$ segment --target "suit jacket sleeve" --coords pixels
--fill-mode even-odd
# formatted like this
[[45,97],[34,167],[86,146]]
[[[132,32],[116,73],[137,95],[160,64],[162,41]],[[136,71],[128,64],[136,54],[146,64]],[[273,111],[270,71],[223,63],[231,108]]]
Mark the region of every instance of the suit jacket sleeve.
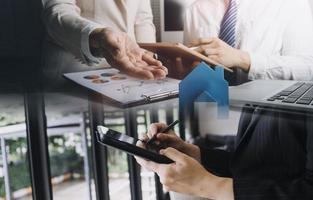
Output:
[[69,51],[82,61],[87,64],[97,63],[99,60],[92,56],[89,51],[89,46],[85,47],[90,43],[85,40],[89,40],[89,33],[96,28],[101,27],[101,25],[84,18],[80,16],[80,8],[76,4],[76,0],[43,0],[43,20],[46,26],[46,28],[49,34],[54,40],[57,43],[64,48]]
[[214,149],[210,149],[199,146],[201,154],[201,162],[204,167],[209,171],[218,176],[225,177],[231,177],[230,166],[231,154],[232,153],[226,150]]
[[277,200],[294,199],[309,200],[313,199],[313,117],[308,117],[310,118],[307,122],[307,134],[306,141],[307,139],[306,150],[306,166],[302,173],[300,173],[296,176],[291,179],[279,180],[271,179],[273,180],[268,179],[264,180],[260,179],[248,178],[237,178],[235,174],[233,175],[234,191],[235,199],[244,200],[252,199],[255,200],[273,199]]
[[[238,179],[235,177],[233,178],[234,182],[234,191],[235,199],[242,200],[249,200],[253,199],[254,200],[273,199],[277,200],[294,199],[309,200],[313,199],[313,171],[310,169],[306,169],[305,173],[298,176],[291,180],[271,180],[249,179]],[[312,153],[310,156],[313,157]]]
[[[304,131],[305,139],[302,144],[304,146],[303,150],[304,160],[303,170],[299,170],[299,172],[292,175],[276,176],[280,178],[264,178],[257,176],[246,174],[242,171],[242,173],[238,173],[234,168],[235,163],[233,161],[233,156],[241,157],[245,155],[235,153],[231,153],[232,151],[226,151],[214,149],[209,149],[201,148],[201,159],[202,163],[209,171],[213,172],[217,175],[224,176],[226,175],[233,178],[233,185],[235,200],[256,200],[273,199],[277,200],[294,199],[309,200],[313,199],[313,118],[309,113],[306,117],[302,115],[296,115],[300,121],[301,127],[298,133],[294,129],[290,129],[296,134],[299,135],[301,131]],[[255,125],[254,121],[260,121],[257,117],[259,112],[254,113],[255,109],[250,109],[248,108],[243,110],[243,114],[241,120],[238,133],[239,135],[244,134],[243,130],[247,130],[250,125]],[[243,158],[238,164],[241,165],[242,170],[246,167],[253,168],[253,164],[246,165]],[[280,122],[287,123],[291,121],[284,118],[285,114],[280,117],[283,117]],[[275,126],[280,129],[283,128],[274,121]],[[264,117],[263,120],[267,123],[269,118]],[[284,131],[288,130],[288,124],[282,125],[287,127]],[[252,160],[256,154],[250,154]],[[253,147],[248,151],[256,151]],[[292,119],[293,121],[293,116],[286,116]],[[262,168],[255,167],[259,170],[262,170]],[[291,127],[296,124],[291,123]],[[238,151],[238,141],[236,145]],[[246,155],[246,160],[250,157]],[[243,137],[238,137],[237,139],[241,139]],[[265,117],[266,114],[261,114]],[[289,135],[285,134],[286,138]],[[302,120],[300,116],[304,117]],[[230,159],[232,162],[230,165]],[[299,163],[295,163],[296,166]],[[296,137],[291,139],[296,139]]]

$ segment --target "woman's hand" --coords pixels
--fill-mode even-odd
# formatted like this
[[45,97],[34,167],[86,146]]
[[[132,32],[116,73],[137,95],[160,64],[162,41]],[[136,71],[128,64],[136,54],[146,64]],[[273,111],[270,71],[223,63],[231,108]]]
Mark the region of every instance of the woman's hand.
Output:
[[199,162],[201,162],[201,156],[199,147],[196,147],[198,146],[187,143],[179,137],[176,134],[173,130],[171,130],[166,133],[160,133],[160,129],[161,130],[167,127],[167,125],[162,123],[153,123],[155,124],[151,124],[149,130],[147,134],[147,137],[145,137],[144,141],[149,139],[156,135],[156,141],[157,145],[160,145],[164,148],[171,147],[190,156],[194,158]]
[[220,39],[215,37],[210,37],[212,38],[204,39],[202,38],[195,41],[189,46],[192,47],[199,47],[195,50],[205,55],[209,58],[226,67],[231,68],[238,67],[242,69],[243,71],[248,72],[250,68],[251,63],[250,56],[248,53],[234,48],[230,46],[226,43]]
[[115,31],[111,29],[107,28],[99,28],[101,29],[96,29],[90,34],[89,41],[91,51],[94,56],[106,58],[109,64],[123,72],[131,76],[143,79],[161,79],[165,78],[168,72],[166,67],[163,66],[161,62],[153,58],[153,56],[145,50],[140,48],[137,43],[130,38],[126,33]]
[[206,198],[215,199],[225,199],[229,200],[233,199],[232,179],[218,177],[206,171],[198,161],[184,154],[173,148],[166,148],[168,149],[161,150],[159,154],[166,156],[175,162],[171,164],[159,164],[136,157],[137,162],[142,166],[158,174],[161,182],[167,190]]

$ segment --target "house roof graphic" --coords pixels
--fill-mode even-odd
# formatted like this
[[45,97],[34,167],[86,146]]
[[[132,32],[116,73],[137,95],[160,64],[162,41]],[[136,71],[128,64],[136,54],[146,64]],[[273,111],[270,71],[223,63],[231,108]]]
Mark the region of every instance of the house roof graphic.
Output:
[[183,80],[179,83],[179,101],[181,112],[188,114],[193,112],[195,102],[212,102],[217,103],[218,109],[218,117],[223,118],[228,117],[229,98],[228,89],[228,82],[224,78],[224,71],[223,67],[218,66],[214,69],[202,62]]

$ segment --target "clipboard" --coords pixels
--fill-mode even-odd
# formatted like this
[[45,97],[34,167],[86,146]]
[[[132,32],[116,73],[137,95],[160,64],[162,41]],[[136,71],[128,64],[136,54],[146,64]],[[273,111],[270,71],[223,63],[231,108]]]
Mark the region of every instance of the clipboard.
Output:
[[87,89],[97,93],[101,94],[106,102],[113,105],[121,108],[125,108],[137,106],[156,102],[170,99],[178,97],[179,89],[179,85],[180,81],[175,79],[170,78],[166,78],[162,80],[142,80],[131,77],[121,73],[117,69],[111,68],[106,68],[104,69],[95,70],[89,71],[68,73],[62,74],[65,78]]
[[[198,52],[180,43],[172,43],[162,42],[160,43],[139,43],[140,47],[147,50],[160,55],[169,55],[172,57],[180,57],[185,58],[196,61],[203,61],[210,65],[211,66],[221,66],[220,64],[212,60]],[[229,72],[233,72],[234,71],[224,66],[222,67]]]

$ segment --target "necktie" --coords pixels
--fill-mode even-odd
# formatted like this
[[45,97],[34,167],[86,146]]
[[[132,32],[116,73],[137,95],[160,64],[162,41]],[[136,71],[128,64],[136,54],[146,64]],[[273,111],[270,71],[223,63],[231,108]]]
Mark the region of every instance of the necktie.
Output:
[[[229,6],[222,21],[220,31],[219,38],[225,42],[229,45],[234,48],[236,47],[236,33],[237,13],[237,7],[236,0],[230,0],[229,2]],[[235,85],[241,84],[242,83],[247,82],[248,78],[246,73],[239,69],[234,69],[234,72],[232,73],[225,71],[225,78],[229,83],[230,86]]]
[[235,47],[236,41],[236,31],[237,13],[237,7],[236,0],[230,0],[229,5],[229,6],[222,21],[220,31],[219,38],[228,44],[232,47]]

